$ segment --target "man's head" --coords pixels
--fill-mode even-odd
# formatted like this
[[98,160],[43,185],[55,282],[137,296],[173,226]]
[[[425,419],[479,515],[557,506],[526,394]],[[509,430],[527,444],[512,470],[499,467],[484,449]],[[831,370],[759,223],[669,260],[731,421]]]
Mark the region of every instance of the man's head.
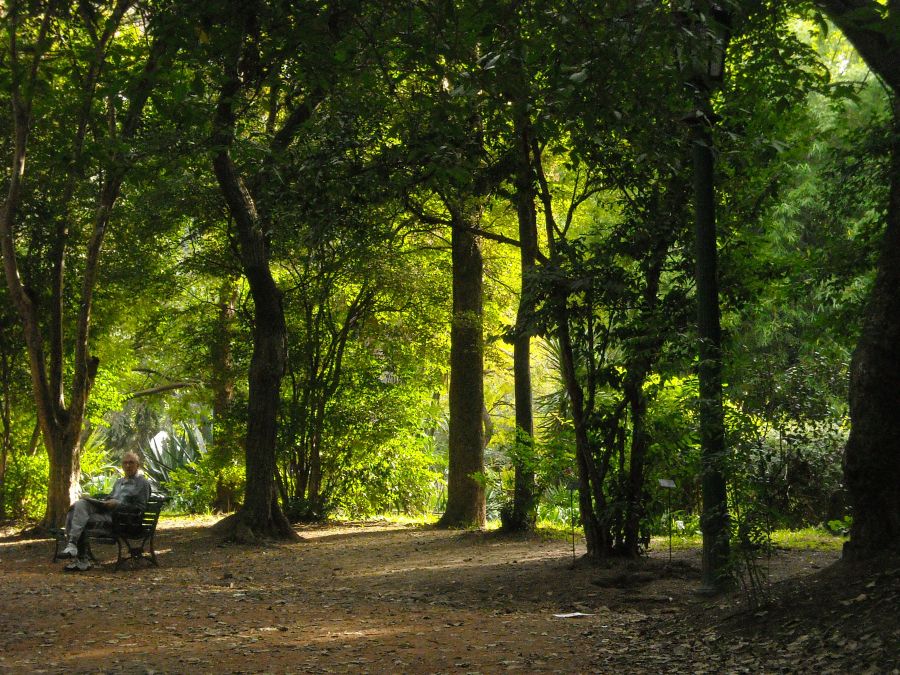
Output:
[[128,478],[133,478],[136,474],[140,466],[140,460],[138,455],[133,452],[126,452],[122,459],[123,470]]

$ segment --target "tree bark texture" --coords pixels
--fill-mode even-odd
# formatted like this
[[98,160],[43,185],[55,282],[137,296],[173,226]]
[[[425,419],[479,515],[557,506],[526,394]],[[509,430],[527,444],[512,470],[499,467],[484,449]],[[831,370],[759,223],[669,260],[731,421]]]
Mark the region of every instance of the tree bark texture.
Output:
[[238,175],[227,149],[223,149],[213,158],[214,170],[237,231],[242,265],[254,303],[253,349],[248,380],[249,387],[246,438],[245,442],[246,482],[244,502],[241,508],[221,531],[234,526],[236,539],[252,541],[259,535],[280,538],[297,537],[278,505],[275,479],[277,426],[281,379],[286,371],[287,335],[280,292],[269,270],[267,243],[252,198]]
[[517,315],[515,339],[513,345],[513,361],[516,437],[516,448],[514,460],[514,488],[512,508],[504,529],[511,531],[531,531],[536,523],[537,496],[535,492],[533,398],[530,365],[531,334],[526,326],[534,306],[528,286],[535,267],[538,247],[534,184],[530,156],[530,127],[527,114],[527,107],[520,103],[516,121],[517,137],[516,202],[520,248],[521,287]]
[[476,474],[484,474],[484,456],[482,412],[484,404],[483,386],[482,283],[483,263],[479,239],[470,229],[480,215],[480,209],[470,203],[464,207],[451,209],[452,227],[451,235],[453,300],[451,327],[449,404],[450,408],[448,498],[446,510],[439,522],[441,527],[484,527],[486,511],[484,486]]
[[240,176],[230,155],[235,123],[233,105],[241,87],[235,62],[229,68],[221,91],[216,114],[217,140],[220,148],[213,159],[214,172],[233,221],[238,240],[241,263],[254,303],[253,350],[248,379],[248,411],[245,450],[246,480],[244,502],[239,511],[218,524],[216,529],[240,541],[253,542],[257,537],[298,538],[278,504],[276,485],[276,443],[281,380],[285,372],[287,355],[287,332],[282,303],[282,295],[271,274],[266,236],[253,199]]
[[851,428],[844,459],[845,482],[850,496],[853,519],[849,540],[844,549],[844,557],[859,559],[876,557],[886,551],[900,552],[900,383],[900,1],[889,0],[887,8],[872,0],[819,0],[819,4],[844,33],[870,67],[885,83],[892,93],[893,117],[893,136],[891,146],[891,165],[887,219],[876,276],[864,318],[862,332],[852,358],[850,380],[850,406]]
[[719,309],[713,149],[709,116],[705,115],[693,122],[691,141],[694,173],[695,245],[697,316],[699,344],[699,362],[698,366],[703,509],[701,524],[703,535],[702,575],[704,586],[713,589],[722,587],[729,556],[729,517],[727,503],[725,468],[726,453],[724,431],[721,334]]
[[849,540],[844,549],[845,557],[861,559],[874,557],[886,551],[900,552],[900,281],[900,100],[894,98],[894,136],[892,145],[890,198],[887,227],[884,234],[876,278],[868,304],[862,332],[851,362],[850,395],[851,430],[845,450],[844,464],[845,482],[850,496],[853,519]]

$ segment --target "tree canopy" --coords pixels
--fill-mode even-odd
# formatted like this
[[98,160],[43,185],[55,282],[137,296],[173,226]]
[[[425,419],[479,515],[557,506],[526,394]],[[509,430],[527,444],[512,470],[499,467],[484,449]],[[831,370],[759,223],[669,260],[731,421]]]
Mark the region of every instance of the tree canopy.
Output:
[[0,228],[5,280],[0,317],[0,514],[58,525],[81,487],[101,482],[115,454],[140,449],[155,481],[182,509],[238,509],[219,528],[239,540],[293,536],[290,522],[388,512],[438,514],[443,527],[481,526],[495,517],[509,530],[531,530],[573,491],[590,558],[640,555],[651,533],[693,519],[703,527],[709,585],[726,584],[735,561],[774,524],[852,523],[849,551],[866,557],[900,542],[900,433],[892,427],[900,381],[898,289],[898,13],[895,3],[674,0],[670,2],[271,2],[128,0],[64,3],[12,0],[0,12],[1,149],[7,158]]

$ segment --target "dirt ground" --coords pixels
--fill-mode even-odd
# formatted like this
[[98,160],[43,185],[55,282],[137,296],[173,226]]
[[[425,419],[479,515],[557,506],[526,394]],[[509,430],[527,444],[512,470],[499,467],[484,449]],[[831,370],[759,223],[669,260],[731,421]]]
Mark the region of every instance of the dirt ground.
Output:
[[699,596],[699,551],[676,551],[671,564],[664,544],[643,560],[593,567],[572,556],[571,541],[540,537],[512,538],[489,532],[462,532],[382,523],[299,528],[303,542],[251,548],[221,543],[199,522],[162,521],[157,537],[160,567],[113,571],[114,547],[94,546],[106,564],[83,573],[64,572],[62,562],[51,563],[52,542],[11,537],[0,539],[0,673],[535,673],[717,673],[721,672],[900,673],[900,560],[885,560],[874,566],[849,566],[833,552],[783,551],[766,563],[772,582],[768,606],[749,610],[740,592],[712,599]]

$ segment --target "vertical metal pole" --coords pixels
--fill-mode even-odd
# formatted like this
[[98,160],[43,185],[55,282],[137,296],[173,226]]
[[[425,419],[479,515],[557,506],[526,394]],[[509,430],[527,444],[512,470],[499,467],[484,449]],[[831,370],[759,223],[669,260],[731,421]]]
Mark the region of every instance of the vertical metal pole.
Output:
[[669,565],[671,565],[672,557],[672,529],[671,506],[671,489],[668,492],[668,507],[667,505],[668,513],[668,522],[669,544]]

